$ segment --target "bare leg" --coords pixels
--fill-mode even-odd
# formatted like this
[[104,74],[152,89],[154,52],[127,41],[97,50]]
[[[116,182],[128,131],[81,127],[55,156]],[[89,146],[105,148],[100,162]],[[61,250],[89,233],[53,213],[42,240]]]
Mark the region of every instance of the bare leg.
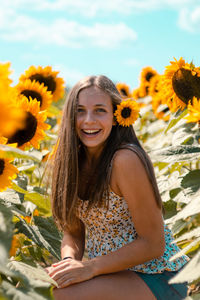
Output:
[[119,300],[124,300],[122,299],[131,300],[156,300],[156,298],[151,291],[144,281],[134,272],[130,271],[122,271],[120,272],[104,275],[99,276],[87,281],[72,285],[66,288],[58,289],[54,289],[54,296],[56,300]]

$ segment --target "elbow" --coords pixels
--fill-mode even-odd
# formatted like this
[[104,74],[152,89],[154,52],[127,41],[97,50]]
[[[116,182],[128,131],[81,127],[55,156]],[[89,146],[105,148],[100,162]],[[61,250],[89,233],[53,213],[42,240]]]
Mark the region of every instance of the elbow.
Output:
[[163,239],[161,240],[154,245],[153,244],[152,250],[154,258],[158,258],[164,255],[165,251],[165,239]]

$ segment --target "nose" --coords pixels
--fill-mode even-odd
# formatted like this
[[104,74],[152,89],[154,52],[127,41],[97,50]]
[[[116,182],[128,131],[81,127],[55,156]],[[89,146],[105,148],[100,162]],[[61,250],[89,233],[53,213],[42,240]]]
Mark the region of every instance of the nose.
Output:
[[94,114],[92,112],[88,111],[85,116],[85,122],[86,124],[95,123],[96,122]]

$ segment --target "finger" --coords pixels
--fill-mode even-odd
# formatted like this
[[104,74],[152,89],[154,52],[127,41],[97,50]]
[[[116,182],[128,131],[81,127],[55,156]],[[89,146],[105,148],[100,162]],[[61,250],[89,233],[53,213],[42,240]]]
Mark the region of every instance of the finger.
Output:
[[53,266],[57,266],[62,264],[69,260],[71,260],[71,258],[67,258],[67,259],[62,260],[51,265]]
[[49,274],[51,270],[51,267],[48,267],[43,269]]
[[67,279],[69,275],[69,272],[66,272],[66,270],[62,270],[60,271],[59,271],[56,273],[52,275],[51,274],[51,278],[57,282],[64,276],[66,276]]
[[60,288],[64,288],[69,286],[75,283],[76,283],[74,279],[72,278],[65,279],[67,278],[63,279],[65,280],[60,280],[60,281],[56,283],[58,283],[58,287]]
[[54,276],[54,274],[58,273],[58,272],[63,270],[64,271],[65,269],[65,272],[68,267],[68,263],[64,263],[66,264],[60,264],[57,266],[50,267],[52,268],[49,270],[49,276],[52,276],[50,277]]

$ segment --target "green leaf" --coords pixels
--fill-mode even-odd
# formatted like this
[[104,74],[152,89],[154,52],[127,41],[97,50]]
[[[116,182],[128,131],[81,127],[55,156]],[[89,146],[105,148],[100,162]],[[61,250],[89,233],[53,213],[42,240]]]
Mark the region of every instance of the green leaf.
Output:
[[200,146],[182,145],[178,145],[180,146],[172,146],[162,149],[158,149],[150,152],[152,159],[154,159],[156,161],[168,162],[168,163],[184,161],[193,160],[198,159],[200,156]]
[[38,268],[36,268],[22,262],[16,261],[10,261],[8,265],[8,268],[12,271],[17,271],[24,275],[26,278],[27,276],[29,280],[33,279],[38,280],[40,280],[54,285],[57,286],[57,283],[49,276],[45,270],[38,266]]
[[30,192],[26,190],[23,189],[14,183],[13,182],[12,188],[16,191],[25,195],[24,198],[25,201],[30,201],[36,205],[38,209],[38,211],[46,215],[46,216],[50,216],[51,214],[51,206],[50,199],[46,196],[36,192]]
[[46,216],[51,216],[51,206],[50,199],[45,196],[35,192],[30,192],[25,194],[24,200],[27,201],[27,200],[32,202],[33,203],[37,206],[39,212],[40,212]]
[[186,108],[179,116],[172,119],[169,123],[165,131],[165,134],[172,128],[182,119],[187,115],[188,111]]
[[200,252],[198,252],[180,272],[169,281],[169,283],[179,283],[186,282],[186,281],[190,283],[194,282],[198,282],[199,279],[200,281]]
[[35,225],[37,225],[40,231],[40,232],[44,238],[51,246],[57,254],[58,259],[62,258],[60,257],[61,241],[63,236],[62,234],[57,228],[52,217],[45,218],[43,217],[35,216],[34,219]]
[[3,281],[1,284],[1,289],[3,293],[8,299],[13,300],[13,299],[20,300],[53,300],[53,297],[49,287],[49,285],[45,284],[47,283],[43,284],[43,288],[34,288],[30,286],[22,286],[16,287],[8,282],[7,281]]
[[46,223],[47,222],[49,226],[48,232],[40,227],[39,227],[35,225],[30,225],[26,223],[23,219],[20,219],[20,221],[16,223],[16,227],[18,230],[18,232],[25,234],[28,238],[32,239],[33,242],[40,247],[43,248],[47,249],[51,254],[59,260],[61,259],[60,254],[60,249],[58,249],[60,246],[61,240],[59,235],[55,236],[55,229],[52,229],[52,222],[47,219]]
[[184,189],[189,188],[190,188],[192,192],[196,192],[200,187],[200,170],[193,170],[188,173],[188,174],[184,176],[181,182],[181,185]]
[[197,238],[192,242],[182,249],[169,260],[173,260],[179,257],[180,257],[185,254],[189,253],[191,250],[192,249],[195,247],[200,245],[200,237]]
[[169,200],[163,203],[165,211],[164,217],[167,218],[169,218],[175,215],[176,213],[176,209],[177,203],[172,200]]
[[42,158],[42,154],[40,158],[39,154],[38,153],[36,157],[36,152],[34,153],[35,155],[29,154],[31,153],[27,151],[23,151],[17,148],[15,148],[5,145],[0,145],[0,150],[4,151],[0,154],[4,157],[7,158],[21,158],[29,160],[34,160],[32,161],[40,162]]
[[175,242],[177,242],[185,240],[189,240],[195,237],[198,238],[196,237],[200,237],[200,226],[196,228],[188,232],[187,232],[179,237],[180,238],[175,239]]
[[12,219],[13,216],[11,210],[0,202],[0,261],[5,261],[5,260],[7,257],[7,251],[8,253],[10,249],[13,232],[13,228]]
[[169,194],[171,199],[175,198],[181,190],[181,188],[176,188],[171,190],[170,189]]
[[192,195],[191,194],[190,201],[183,209],[170,219],[168,221],[169,223],[173,223],[178,220],[183,219],[185,219],[196,214],[199,214],[200,212],[200,196],[198,192],[196,194]]

